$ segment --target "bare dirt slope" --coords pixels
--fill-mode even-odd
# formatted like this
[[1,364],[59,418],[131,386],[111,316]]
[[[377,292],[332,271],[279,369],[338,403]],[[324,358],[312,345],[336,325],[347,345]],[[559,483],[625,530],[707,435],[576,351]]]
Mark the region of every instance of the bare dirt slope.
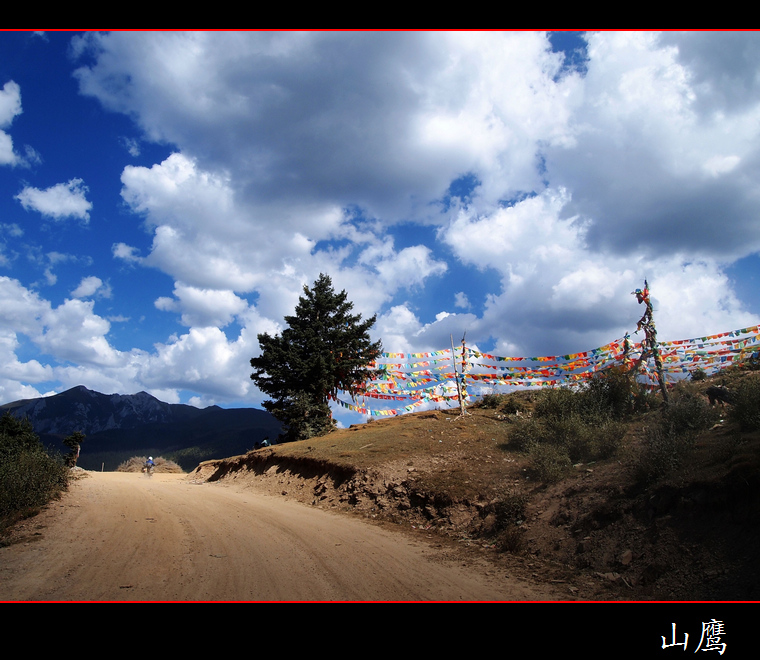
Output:
[[643,428],[658,418],[658,409],[635,415],[627,424],[628,431],[616,456],[576,466],[556,484],[535,479],[528,456],[512,446],[513,417],[495,409],[472,407],[464,417],[456,409],[410,414],[340,430],[323,437],[252,451],[245,455],[201,464],[194,474],[199,478],[237,484],[269,495],[396,526],[400,530],[454,544],[458,550],[501,566],[509,576],[520,572],[532,582],[556,589],[560,600],[645,601],[725,600],[756,601],[760,592],[760,488],[760,432],[742,432],[726,417],[728,410],[715,410],[717,424],[700,435],[677,469],[648,485],[636,477],[644,444]]
[[550,586],[540,586],[510,575],[506,570],[472,559],[464,563],[444,547],[347,516],[256,492],[233,483],[204,483],[184,475],[157,474],[150,478],[137,473],[89,473],[72,483],[69,493],[14,531],[20,541],[0,550],[0,600],[106,601],[271,600],[548,600],[562,597]]

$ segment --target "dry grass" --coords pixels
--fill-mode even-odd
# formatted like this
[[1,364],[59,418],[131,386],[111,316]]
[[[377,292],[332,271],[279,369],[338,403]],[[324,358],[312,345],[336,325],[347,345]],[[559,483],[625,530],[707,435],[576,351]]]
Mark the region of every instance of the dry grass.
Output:
[[[182,473],[183,471],[179,465],[173,461],[167,460],[161,457],[156,457],[154,460],[155,466],[154,471],[164,473]],[[143,457],[133,457],[119,465],[116,471],[127,472],[141,472],[148,456]]]

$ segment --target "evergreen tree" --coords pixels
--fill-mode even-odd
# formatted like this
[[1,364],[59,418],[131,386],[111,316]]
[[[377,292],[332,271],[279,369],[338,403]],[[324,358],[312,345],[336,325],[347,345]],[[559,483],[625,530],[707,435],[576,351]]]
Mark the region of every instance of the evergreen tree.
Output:
[[65,462],[68,467],[75,467],[79,456],[81,444],[86,438],[85,434],[80,431],[76,431],[63,439],[63,443],[70,451],[65,457]]
[[354,304],[349,302],[345,290],[336,295],[329,276],[321,274],[311,288],[304,286],[304,295],[300,297],[294,315],[285,317],[286,327],[280,335],[258,334],[261,356],[250,359],[254,372],[251,377],[261,391],[272,398],[262,405],[286,426],[285,440],[299,440],[329,432],[333,425],[328,399],[340,390],[354,395],[358,386],[369,378],[372,373],[368,366],[382,353],[381,342],[371,342],[368,332],[376,320],[376,315],[363,321],[361,315],[350,314]]

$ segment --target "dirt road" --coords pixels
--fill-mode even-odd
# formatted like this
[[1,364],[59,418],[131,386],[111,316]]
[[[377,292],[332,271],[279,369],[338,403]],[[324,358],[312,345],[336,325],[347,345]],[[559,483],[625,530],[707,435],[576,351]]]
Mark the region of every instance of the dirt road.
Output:
[[74,482],[62,501],[54,503],[25,525],[30,540],[0,549],[0,600],[172,601],[391,600],[545,600],[562,598],[548,589],[515,578],[494,567],[452,560],[444,551],[400,533],[384,529],[350,517],[267,496],[233,485],[192,483],[185,475],[158,474],[150,478],[137,473],[95,473]]

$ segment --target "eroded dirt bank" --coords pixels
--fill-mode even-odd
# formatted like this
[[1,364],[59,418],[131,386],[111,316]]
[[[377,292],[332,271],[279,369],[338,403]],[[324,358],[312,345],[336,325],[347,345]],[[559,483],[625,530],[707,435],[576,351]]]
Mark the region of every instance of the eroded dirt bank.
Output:
[[[360,469],[309,455],[319,453],[316,442],[301,456],[265,450],[200,465],[193,478],[239,485],[276,498],[296,500],[313,507],[344,512],[374,521],[386,521],[418,536],[446,540],[470,556],[478,556],[558,590],[562,600],[756,600],[760,589],[758,550],[758,437],[748,436],[736,447],[730,429],[718,426],[699,441],[692,462],[680,477],[646,489],[633,482],[622,459],[599,464],[577,466],[575,476],[554,485],[531,484],[525,477],[518,458],[495,450],[500,441],[489,428],[482,437],[467,436],[467,451],[436,448],[439,427],[447,431],[449,446],[458,443],[445,416],[406,421],[423,425],[434,441],[425,459],[415,456]],[[519,525],[512,527],[514,548],[504,548],[504,534],[495,534],[511,491],[523,497]],[[503,485],[497,497],[473,497],[472,492],[487,492],[484,483],[494,471]],[[463,481],[481,479],[477,488],[468,487],[460,497],[451,495],[457,490],[451,474]],[[361,449],[381,436],[378,428],[373,439],[367,429],[355,434]],[[428,487],[444,476],[446,480],[442,489]],[[340,439],[340,448],[348,444],[349,430]],[[404,429],[394,430],[396,445]],[[482,419],[471,427],[482,429]],[[459,421],[463,429],[471,422]]]

